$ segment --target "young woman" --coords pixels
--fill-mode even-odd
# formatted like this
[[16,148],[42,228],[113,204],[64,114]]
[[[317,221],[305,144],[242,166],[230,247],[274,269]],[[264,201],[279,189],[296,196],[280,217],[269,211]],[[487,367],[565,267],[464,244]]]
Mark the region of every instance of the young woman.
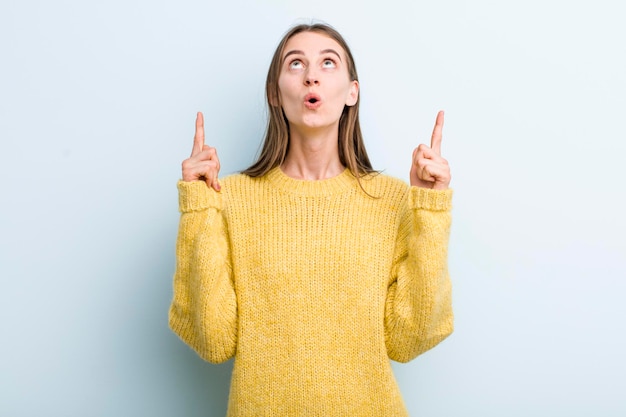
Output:
[[266,90],[270,116],[264,144],[258,161],[245,171],[218,181],[219,163],[216,149],[205,145],[202,113],[198,113],[192,155],[183,162],[183,179],[178,183],[181,217],[177,248],[177,263],[169,322],[173,330],[205,360],[218,363],[235,356],[228,411],[228,416],[407,416],[389,359],[406,362],[438,344],[452,332],[451,287],[447,269],[447,249],[451,209],[450,170],[440,154],[444,113],[438,113],[430,147],[421,144],[413,153],[409,184],[373,171],[363,144],[358,119],[359,83],[352,55],[341,35],[327,25],[297,25],[284,36],[275,53],[267,77]]

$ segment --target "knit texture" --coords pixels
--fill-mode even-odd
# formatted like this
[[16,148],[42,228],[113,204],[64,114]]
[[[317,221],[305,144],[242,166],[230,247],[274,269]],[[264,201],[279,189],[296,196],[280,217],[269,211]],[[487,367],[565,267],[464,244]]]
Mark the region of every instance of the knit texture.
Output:
[[224,178],[220,193],[200,182],[178,182],[181,216],[177,247],[177,262],[169,323],[172,330],[205,360],[218,363],[235,356],[228,410],[230,417],[265,416],[408,416],[388,360],[406,362],[438,344],[453,331],[453,319],[447,257],[452,190],[439,191],[410,187],[402,181],[380,174],[360,180],[365,189],[373,198],[362,191],[349,169],[331,179],[315,181],[294,180],[277,168],[258,179],[239,174]]

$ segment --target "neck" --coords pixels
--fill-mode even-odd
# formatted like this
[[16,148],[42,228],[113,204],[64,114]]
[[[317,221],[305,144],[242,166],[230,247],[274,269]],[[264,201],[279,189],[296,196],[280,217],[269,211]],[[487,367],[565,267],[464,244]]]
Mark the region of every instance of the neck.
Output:
[[345,168],[340,162],[338,148],[338,135],[337,126],[333,129],[306,131],[291,128],[290,132],[290,141],[289,150],[283,163],[280,167],[286,175],[295,179],[316,180],[331,178],[341,174]]

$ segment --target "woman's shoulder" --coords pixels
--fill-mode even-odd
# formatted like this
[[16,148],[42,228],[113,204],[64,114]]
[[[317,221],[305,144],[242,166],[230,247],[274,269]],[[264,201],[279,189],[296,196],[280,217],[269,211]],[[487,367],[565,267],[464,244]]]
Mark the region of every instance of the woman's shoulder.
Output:
[[[370,195],[385,199],[401,199],[407,195],[410,188],[409,184],[402,180],[382,172],[375,172],[364,175],[360,179],[361,186]],[[268,185],[271,182],[268,174],[260,177],[252,177],[246,174],[240,173],[234,173],[219,179],[222,186],[222,192],[233,197],[238,197],[242,195],[249,195],[256,192],[262,192]],[[359,187],[355,180],[354,187]]]
[[369,173],[361,179],[361,183],[366,191],[371,194],[383,198],[401,198],[407,194],[410,188],[409,184],[400,179],[381,172]]
[[220,179],[223,191],[229,194],[246,193],[258,186],[258,182],[256,178],[251,177],[248,175],[241,173],[232,173]]
[[225,185],[234,185],[243,184],[251,180],[251,177],[245,174],[244,174],[237,172],[236,173],[232,173],[227,175],[220,179],[220,182]]

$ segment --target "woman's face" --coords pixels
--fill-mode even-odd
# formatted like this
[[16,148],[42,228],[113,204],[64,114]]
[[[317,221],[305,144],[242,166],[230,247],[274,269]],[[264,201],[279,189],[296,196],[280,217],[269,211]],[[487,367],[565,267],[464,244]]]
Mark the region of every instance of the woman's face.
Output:
[[357,103],[359,86],[357,81],[350,80],[345,53],[344,49],[333,39],[323,34],[315,32],[302,32],[295,35],[286,43],[282,59],[282,64],[278,83],[280,102],[290,126],[306,129],[337,126],[345,105],[351,106]]

